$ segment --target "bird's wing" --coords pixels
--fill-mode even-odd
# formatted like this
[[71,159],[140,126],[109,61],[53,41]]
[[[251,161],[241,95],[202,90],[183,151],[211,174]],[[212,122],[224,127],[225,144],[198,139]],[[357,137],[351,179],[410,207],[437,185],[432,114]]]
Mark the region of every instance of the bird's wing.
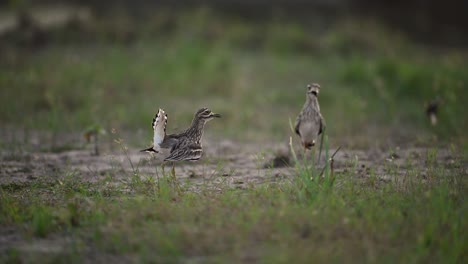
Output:
[[169,156],[164,159],[166,161],[178,161],[185,160],[194,161],[198,160],[202,157],[203,151],[201,146],[197,144],[193,143],[191,143],[187,145],[179,145],[180,147],[175,146],[169,155]]
[[319,135],[325,131],[326,127],[325,121],[324,120],[321,114],[318,116],[320,116],[319,129],[318,135],[319,133]]
[[166,135],[167,115],[162,109],[159,109],[158,113],[156,114],[155,118],[153,118],[152,126],[154,131],[153,144],[155,149],[159,148],[159,145],[163,142]]
[[168,149],[173,149],[174,147],[175,146],[179,144],[179,135],[173,134],[169,135],[166,135],[163,141],[160,145],[161,148]]
[[296,119],[295,126],[295,133],[299,135],[300,136],[299,126],[300,126],[301,121],[302,117],[302,113],[300,113]]

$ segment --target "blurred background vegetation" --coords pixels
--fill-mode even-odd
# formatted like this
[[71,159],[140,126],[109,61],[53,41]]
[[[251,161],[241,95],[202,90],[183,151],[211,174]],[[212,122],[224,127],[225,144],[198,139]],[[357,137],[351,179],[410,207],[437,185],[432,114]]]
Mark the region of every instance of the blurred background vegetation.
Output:
[[[49,131],[68,133],[98,124],[108,130],[115,128],[136,136],[135,143],[139,145],[147,143],[151,132],[149,123],[158,107],[164,108],[170,115],[169,132],[183,129],[190,121],[196,109],[205,106],[224,115],[222,122],[210,125],[209,134],[215,137],[226,137],[238,140],[285,141],[290,133],[289,119],[294,120],[304,101],[307,82],[321,83],[320,104],[333,142],[358,147],[379,144],[439,145],[449,142],[466,146],[467,117],[464,104],[468,102],[467,17],[462,13],[468,5],[454,1],[370,1],[363,0],[305,1],[111,1],[41,1],[11,0],[0,2],[0,119],[3,129]],[[440,102],[437,126],[431,126],[425,112],[428,104],[434,101]]]

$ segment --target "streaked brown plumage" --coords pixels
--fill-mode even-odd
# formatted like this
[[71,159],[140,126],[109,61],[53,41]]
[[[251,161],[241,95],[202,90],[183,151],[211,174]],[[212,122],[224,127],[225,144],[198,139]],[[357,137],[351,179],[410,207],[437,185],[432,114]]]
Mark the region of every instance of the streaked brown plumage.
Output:
[[311,149],[315,144],[319,135],[321,134],[325,127],[325,123],[321,114],[318,100],[318,96],[320,89],[320,85],[315,83],[307,85],[306,101],[301,111],[296,119],[295,128],[295,132],[300,136],[302,144],[305,149]]
[[196,161],[202,157],[203,151],[201,141],[205,124],[212,119],[221,117],[221,115],[213,113],[212,111],[207,108],[200,108],[195,114],[191,126],[181,133],[166,135],[167,115],[162,109],[160,109],[153,120],[152,125],[154,132],[153,146],[143,150],[147,152],[154,153],[158,156],[162,156],[163,160],[172,162],[185,160]]

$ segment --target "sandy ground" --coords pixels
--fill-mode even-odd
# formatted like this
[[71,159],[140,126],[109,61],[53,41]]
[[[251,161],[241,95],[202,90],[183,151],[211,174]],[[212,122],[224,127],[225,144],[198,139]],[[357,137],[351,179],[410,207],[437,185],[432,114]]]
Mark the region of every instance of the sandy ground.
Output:
[[[148,154],[139,152],[138,149],[128,149],[126,155],[120,147],[112,150],[102,150],[98,156],[92,154],[92,147],[79,150],[68,150],[56,153],[46,152],[34,152],[30,153],[5,151],[1,153],[0,184],[21,183],[47,179],[58,180],[71,174],[83,181],[95,182],[110,176],[118,183],[133,176],[136,171],[141,177],[161,177],[161,162]],[[217,142],[206,142],[204,157],[199,162],[181,162],[176,164],[176,175],[181,184],[195,191],[200,184],[211,184],[216,186],[219,182],[237,188],[244,188],[252,184],[276,182],[291,179],[296,173],[287,144],[280,144],[260,145],[253,143],[240,143],[227,140]],[[425,177],[428,169],[427,162],[430,156],[436,153],[435,162],[447,168],[461,168],[468,174],[468,166],[447,149],[419,148],[396,148],[384,150],[376,149],[359,150],[342,147],[334,158],[334,166],[336,174],[351,175],[357,175],[362,178],[373,174],[383,181],[390,180],[391,176],[407,174],[409,170],[417,171],[419,177]],[[166,173],[170,172],[170,163],[166,167]],[[324,163],[324,154],[322,158],[320,168]],[[302,159],[300,150],[298,150],[299,159]],[[330,154],[337,149],[332,148]]]

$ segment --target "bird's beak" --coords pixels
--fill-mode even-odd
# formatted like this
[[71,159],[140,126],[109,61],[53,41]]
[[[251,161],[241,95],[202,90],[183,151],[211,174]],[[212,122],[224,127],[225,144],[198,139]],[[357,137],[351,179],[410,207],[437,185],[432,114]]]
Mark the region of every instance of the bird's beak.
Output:
[[211,117],[212,115],[212,117],[221,118],[221,115],[220,114],[212,113]]

